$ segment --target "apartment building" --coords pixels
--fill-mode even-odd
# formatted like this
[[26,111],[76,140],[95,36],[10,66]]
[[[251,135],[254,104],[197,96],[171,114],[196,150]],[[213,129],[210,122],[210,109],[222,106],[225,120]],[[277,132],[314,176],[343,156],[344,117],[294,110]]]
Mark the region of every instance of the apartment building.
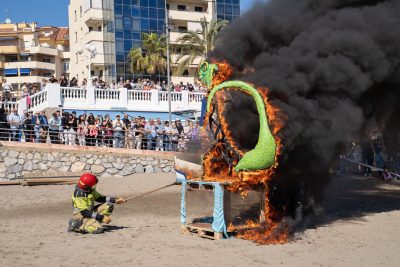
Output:
[[[70,62],[71,66],[70,76],[75,77],[80,81],[84,78],[89,78],[89,69],[91,77],[101,77],[109,82],[115,75],[115,45],[114,22],[114,7],[113,0],[71,0],[68,9],[69,18],[70,40],[71,45],[70,50],[71,58]],[[87,49],[91,47],[96,47],[96,52],[92,53]]]
[[[84,46],[96,45],[97,54],[92,58],[90,67],[92,76],[101,76],[109,81],[113,79],[129,79],[142,77],[143,74],[131,72],[128,54],[131,49],[141,46],[142,32],[165,34],[165,20],[166,12],[165,7],[167,7],[171,26],[170,40],[171,46],[175,45],[178,37],[187,31],[200,29],[199,20],[205,16],[208,21],[213,18],[224,19],[230,21],[240,15],[240,0],[70,0],[69,11],[69,23],[71,38],[71,76],[88,77],[89,65],[88,55],[78,54]],[[202,59],[198,58],[184,73],[183,77],[172,77],[173,82],[187,81],[192,82],[197,68]],[[172,64],[172,71],[176,68],[176,64]],[[172,55],[172,62],[177,55]],[[166,74],[161,74],[163,80]]]
[[59,78],[62,73],[69,73],[69,41],[68,28],[47,26],[45,27],[38,27],[37,23],[12,23],[6,23],[0,24],[0,74],[2,78],[6,78],[7,82],[12,84],[14,89],[20,89],[23,83],[41,83],[43,78],[47,79],[53,75]]

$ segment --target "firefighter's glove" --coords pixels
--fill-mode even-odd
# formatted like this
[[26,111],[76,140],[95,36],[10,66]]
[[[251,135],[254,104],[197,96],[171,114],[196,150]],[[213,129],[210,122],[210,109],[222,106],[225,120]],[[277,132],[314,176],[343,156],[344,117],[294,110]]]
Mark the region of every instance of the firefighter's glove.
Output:
[[105,215],[103,218],[102,223],[107,224],[108,224],[112,221],[110,216]]
[[123,204],[127,202],[124,198],[120,197],[117,197],[116,201],[114,202],[117,204]]

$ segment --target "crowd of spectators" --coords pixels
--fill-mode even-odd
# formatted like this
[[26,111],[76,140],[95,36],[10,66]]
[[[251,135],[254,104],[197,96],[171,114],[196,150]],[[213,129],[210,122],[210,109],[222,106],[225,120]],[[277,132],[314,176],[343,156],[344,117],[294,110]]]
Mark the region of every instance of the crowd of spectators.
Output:
[[123,118],[117,114],[113,120],[108,114],[95,116],[91,113],[87,114],[81,114],[77,116],[76,112],[68,113],[57,111],[48,117],[43,111],[37,113],[27,112],[20,116],[15,109],[8,114],[3,108],[0,108],[0,140],[8,141],[44,143],[87,146],[110,147],[167,151],[187,151],[189,142],[195,147],[199,146],[200,136],[200,126],[198,122],[194,122],[187,120],[183,123],[179,120],[175,120],[170,125],[169,121],[161,121],[159,118],[146,120],[146,118],[141,116],[137,117],[131,117],[127,114],[123,114]]
[[5,102],[9,101],[14,102],[18,100],[27,96],[33,95],[39,92],[45,88],[48,81],[45,79],[43,79],[41,84],[27,83],[23,83],[20,91],[13,87],[13,85],[7,82],[7,79],[2,79],[2,88],[1,93],[0,102]]
[[[368,138],[362,142],[350,142],[347,147],[343,147],[340,157],[337,175],[339,175],[346,173],[368,176],[372,175],[373,168],[376,168],[378,176],[385,180],[389,180],[395,178],[400,179],[396,175],[392,175],[392,172],[400,174],[400,146],[391,153],[386,149],[382,136],[372,138]],[[361,162],[363,165],[354,164],[353,162]],[[352,161],[345,160],[347,159]]]
[[[84,78],[80,83],[76,77],[68,79],[67,75],[62,74],[59,80],[52,76],[49,79],[43,78],[41,84],[23,83],[20,90],[14,89],[12,84],[8,83],[6,79],[3,79],[1,84],[2,86],[0,102],[5,102],[10,101],[14,102],[22,98],[31,96],[41,91],[46,87],[47,83],[58,83],[63,87],[77,87],[86,88],[89,82]],[[114,79],[111,83],[105,82],[101,76],[93,79],[93,84],[95,88],[102,89],[113,89],[126,88],[129,90],[152,90],[167,91],[168,89],[167,82],[158,80],[144,79],[139,78],[135,80],[134,79],[130,80],[130,79],[124,81],[121,77],[117,83]],[[175,84],[171,82],[170,87],[172,92],[180,92],[184,91],[197,92],[206,92],[206,88],[197,82],[191,83],[187,82],[186,85],[182,82]]]
[[[167,91],[168,89],[167,83],[165,80],[161,81],[153,80],[145,78],[139,78],[135,80],[128,79],[124,81],[122,76],[118,82],[114,80],[110,83],[105,82],[100,75],[100,77],[93,78],[93,84],[95,88],[104,89],[113,89],[126,88],[130,90],[152,90]],[[172,81],[170,84],[171,91],[178,92],[185,91],[185,90],[193,92],[205,92],[207,89],[200,84],[201,83],[195,82],[192,84],[188,82],[185,85],[182,81],[178,84],[174,84]],[[62,75],[59,80],[55,79],[53,75],[48,82],[53,83],[60,83],[60,86],[65,87],[81,87],[85,88],[88,83],[85,77],[80,83],[77,78],[73,77],[69,81],[66,75]]]

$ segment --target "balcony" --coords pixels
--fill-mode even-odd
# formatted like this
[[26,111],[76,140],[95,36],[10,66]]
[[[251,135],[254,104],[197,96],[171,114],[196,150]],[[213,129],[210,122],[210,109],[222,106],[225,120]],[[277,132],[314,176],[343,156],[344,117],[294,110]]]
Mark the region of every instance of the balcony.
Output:
[[55,71],[56,70],[55,65],[54,63],[41,62],[35,61],[23,61],[21,62],[7,62],[4,64],[6,69],[26,68],[35,69],[39,69]]
[[176,39],[177,40],[183,33],[184,35],[184,32],[171,31],[170,34],[170,42],[173,43],[177,43]]
[[83,20],[87,25],[100,22],[106,19],[105,18],[105,17],[102,9],[89,8],[83,15]]
[[93,58],[91,59],[91,63],[92,65],[96,65],[103,66],[105,64],[106,60],[105,55],[103,54],[98,54]]
[[98,41],[103,42],[108,40],[112,40],[113,36],[113,34],[108,32],[98,31],[89,31],[91,32],[87,32],[84,37],[84,42],[85,44],[89,43],[93,41]]
[[[192,64],[192,67],[197,67],[203,60],[203,58],[201,57],[196,57]],[[177,61],[178,55],[176,54],[172,54],[171,57],[172,66],[177,66],[176,59]]]
[[173,10],[169,10],[170,17],[174,20],[193,21],[199,21],[201,18],[206,17],[207,20],[211,20],[213,15],[207,12],[203,12],[185,11]]
[[33,46],[28,49],[31,54],[42,54],[54,56],[58,56],[58,50],[55,48],[45,47],[37,46]]
[[62,52],[61,54],[61,58],[64,59],[70,59],[70,52],[69,51],[67,52]]
[[19,49],[18,46],[0,46],[0,53],[3,54],[17,54],[19,53]]

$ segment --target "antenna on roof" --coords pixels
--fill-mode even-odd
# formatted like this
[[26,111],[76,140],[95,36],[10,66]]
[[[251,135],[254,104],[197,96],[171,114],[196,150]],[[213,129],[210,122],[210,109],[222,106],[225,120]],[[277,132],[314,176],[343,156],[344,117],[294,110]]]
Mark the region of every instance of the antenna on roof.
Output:
[[5,23],[7,24],[11,24],[11,19],[9,17],[9,10],[7,9],[3,10],[5,11],[6,15]]

